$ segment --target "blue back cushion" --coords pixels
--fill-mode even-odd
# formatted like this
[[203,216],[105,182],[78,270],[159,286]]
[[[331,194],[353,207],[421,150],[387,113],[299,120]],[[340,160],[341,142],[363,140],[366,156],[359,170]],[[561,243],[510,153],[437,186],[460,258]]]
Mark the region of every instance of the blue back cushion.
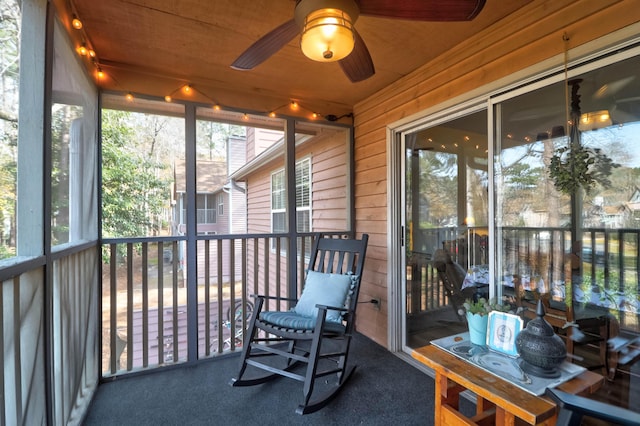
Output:
[[[316,318],[318,310],[315,304],[337,307],[344,307],[345,303],[352,281],[352,275],[322,273],[314,271],[308,271],[303,292],[297,304],[293,309],[297,314],[306,316]],[[341,319],[340,312],[335,310],[328,310],[326,320],[340,323]]]

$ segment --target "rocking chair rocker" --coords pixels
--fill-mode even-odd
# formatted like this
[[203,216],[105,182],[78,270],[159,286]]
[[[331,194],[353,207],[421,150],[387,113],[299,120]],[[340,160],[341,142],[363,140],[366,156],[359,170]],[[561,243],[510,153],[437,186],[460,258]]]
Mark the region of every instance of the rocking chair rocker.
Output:
[[[307,270],[302,294],[299,300],[262,296],[256,296],[255,305],[248,327],[247,335],[241,355],[241,366],[237,377],[230,381],[231,386],[252,386],[283,376],[304,382],[303,393],[303,403],[295,410],[299,414],[313,413],[325,406],[345,384],[355,369],[355,365],[348,366],[347,361],[351,339],[355,329],[355,314],[368,239],[368,235],[364,234],[361,239],[337,239],[315,236]],[[289,311],[265,311],[270,300],[297,302],[294,308]],[[323,383],[316,386],[316,379],[336,375],[330,384]],[[257,377],[255,369],[263,370]]]

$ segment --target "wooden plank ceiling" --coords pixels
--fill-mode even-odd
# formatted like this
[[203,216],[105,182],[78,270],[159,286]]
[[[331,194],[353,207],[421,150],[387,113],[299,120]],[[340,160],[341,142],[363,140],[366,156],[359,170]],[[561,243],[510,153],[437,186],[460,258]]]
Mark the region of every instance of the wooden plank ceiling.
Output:
[[[465,39],[502,20],[507,26],[509,14],[526,4],[529,0],[488,0],[479,15],[471,22],[419,22],[363,16],[357,20],[355,27],[366,43],[375,65],[375,76],[361,82],[353,83],[346,77],[337,63],[318,63],[306,58],[300,50],[298,37],[253,70],[243,71],[233,69],[229,66],[241,53],[262,36],[293,17],[295,0],[114,0],[105,1],[84,0],[55,0],[62,20],[78,46],[84,42],[97,53],[95,61],[85,60],[92,72],[98,65],[106,75],[98,84],[104,89],[163,97],[171,93],[175,99],[181,98],[262,112],[274,111],[294,115],[287,107],[295,99],[301,107],[297,114],[307,116],[312,112],[339,116],[351,112],[354,105],[425,64]],[[77,31],[70,28],[71,14],[75,14],[83,21],[83,28]],[[189,98],[178,90],[183,84],[191,84],[195,90]]]

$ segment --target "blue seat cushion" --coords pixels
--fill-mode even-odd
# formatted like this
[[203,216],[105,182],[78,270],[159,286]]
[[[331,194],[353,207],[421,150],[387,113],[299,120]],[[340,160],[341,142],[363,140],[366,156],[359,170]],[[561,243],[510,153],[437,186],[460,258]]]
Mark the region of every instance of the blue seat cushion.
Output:
[[[305,330],[309,331],[314,329],[316,324],[317,318],[301,315],[293,311],[265,311],[260,313],[259,318],[263,321],[286,329]],[[345,327],[342,323],[330,321],[325,321],[325,330],[328,331],[341,333],[345,331]]]

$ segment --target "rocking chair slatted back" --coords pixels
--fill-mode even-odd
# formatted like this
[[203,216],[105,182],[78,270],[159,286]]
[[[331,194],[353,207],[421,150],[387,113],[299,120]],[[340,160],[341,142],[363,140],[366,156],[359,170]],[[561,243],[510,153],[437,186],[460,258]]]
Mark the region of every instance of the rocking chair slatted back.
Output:
[[462,285],[465,277],[465,272],[463,268],[452,260],[450,253],[443,249],[438,249],[434,254],[433,266],[437,271],[445,292],[454,311],[459,320],[463,321],[464,317],[460,315],[459,310],[467,299],[472,299],[475,293],[473,288],[462,289]]

